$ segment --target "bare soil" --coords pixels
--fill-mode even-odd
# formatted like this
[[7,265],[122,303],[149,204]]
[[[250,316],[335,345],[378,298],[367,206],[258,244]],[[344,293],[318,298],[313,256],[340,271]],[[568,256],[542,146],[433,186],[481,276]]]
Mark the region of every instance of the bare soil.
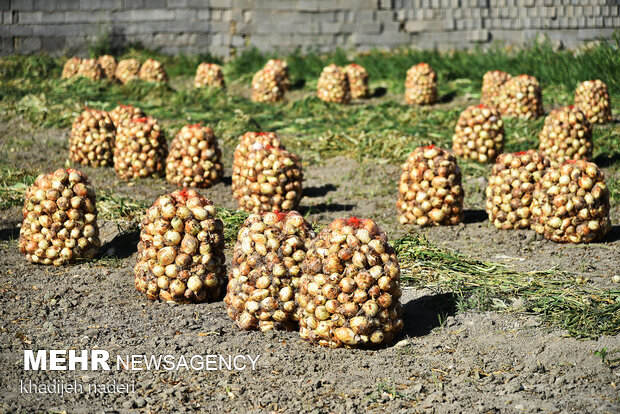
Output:
[[[329,350],[307,344],[294,332],[240,332],[228,317],[223,302],[195,305],[174,305],[149,302],[135,291],[132,272],[136,259],[137,233],[121,234],[116,223],[101,221],[104,258],[67,267],[56,268],[30,265],[18,251],[16,240],[21,219],[20,207],[0,211],[0,412],[51,411],[89,412],[110,411],[303,412],[327,413],[372,412],[620,412],[620,364],[606,364],[595,352],[605,348],[618,357],[620,336],[605,336],[595,340],[577,340],[545,324],[536,316],[498,313],[456,312],[454,297],[425,290],[404,290],[405,330],[392,345],[378,350]],[[467,220],[460,226],[427,229],[402,228],[397,221],[395,204],[400,167],[386,163],[335,158],[304,166],[306,179],[301,209],[311,222],[326,224],[334,218],[352,216],[374,218],[393,240],[416,230],[442,246],[482,259],[505,263],[523,270],[557,268],[588,277],[593,285],[608,289],[614,288],[610,276],[620,274],[620,211],[617,204],[612,207],[613,230],[604,242],[587,245],[561,245],[549,242],[529,231],[498,231],[488,223],[483,203],[486,178],[465,178]],[[23,349],[105,349],[113,356],[131,354],[170,354],[189,357],[196,354],[260,355],[256,370],[176,371],[23,371]],[[8,165],[27,170],[52,171],[66,163],[68,131],[42,130],[13,120],[3,124]],[[98,189],[113,189],[115,193],[149,202],[174,189],[160,178],[127,183],[118,181],[112,169],[81,168]],[[75,380],[85,385],[115,381],[134,384],[135,392],[127,394],[20,394],[20,380],[44,383]],[[224,182],[201,192],[220,207],[236,208],[230,187],[231,148],[223,148],[227,169]]]

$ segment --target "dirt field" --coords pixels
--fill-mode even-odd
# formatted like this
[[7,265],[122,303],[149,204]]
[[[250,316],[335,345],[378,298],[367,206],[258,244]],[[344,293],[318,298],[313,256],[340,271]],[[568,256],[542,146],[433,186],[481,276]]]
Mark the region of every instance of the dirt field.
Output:
[[[89,412],[98,411],[127,411],[288,412],[337,413],[366,412],[620,412],[620,364],[607,362],[596,352],[606,348],[612,358],[620,353],[620,336],[604,336],[596,340],[577,340],[543,323],[538,316],[489,312],[457,312],[453,296],[424,289],[404,290],[405,329],[396,342],[380,350],[327,350],[304,343],[295,332],[239,332],[228,317],[223,302],[195,305],[174,305],[148,302],[135,291],[132,272],[136,259],[137,232],[118,234],[124,224],[100,220],[104,258],[70,267],[55,268],[29,265],[17,250],[21,208],[0,209],[0,330],[0,412],[49,411]],[[522,270],[557,268],[588,277],[594,286],[617,290],[610,277],[620,273],[620,207],[614,204],[611,215],[615,227],[604,242],[581,246],[557,245],[527,231],[502,232],[491,227],[482,208],[486,178],[467,178],[464,184],[466,192],[466,223],[452,228],[435,228],[421,231],[437,244],[485,260],[505,263]],[[374,218],[393,240],[407,233],[397,222],[395,204],[399,166],[383,163],[359,162],[339,157],[304,166],[306,179],[301,209],[311,222],[326,224],[336,217],[356,216]],[[23,371],[23,349],[105,349],[113,356],[133,354],[186,356],[210,354],[259,356],[255,370],[102,371],[32,372]],[[11,120],[1,127],[10,133],[7,164],[25,169],[52,170],[66,162],[68,130],[43,130]],[[130,184],[117,181],[112,169],[83,168],[97,189],[112,189],[117,194],[151,202],[159,195],[173,190],[163,179],[149,179]],[[77,381],[85,385],[112,382],[132,384],[134,393],[37,394],[20,393],[20,380],[42,383]],[[201,192],[219,206],[235,209],[230,187],[231,148],[223,148],[227,167],[225,182]],[[228,245],[227,256],[229,261],[233,251]]]

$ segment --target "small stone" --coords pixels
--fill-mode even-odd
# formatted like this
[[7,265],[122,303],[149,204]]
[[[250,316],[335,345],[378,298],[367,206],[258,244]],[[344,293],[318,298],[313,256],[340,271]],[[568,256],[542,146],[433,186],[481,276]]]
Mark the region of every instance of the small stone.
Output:
[[408,339],[404,339],[398,342],[394,345],[394,348],[401,348],[405,347],[410,344],[410,340]]
[[512,381],[507,384],[505,388],[508,393],[516,393],[520,391],[524,390],[524,388],[522,384],[520,382],[516,381]]

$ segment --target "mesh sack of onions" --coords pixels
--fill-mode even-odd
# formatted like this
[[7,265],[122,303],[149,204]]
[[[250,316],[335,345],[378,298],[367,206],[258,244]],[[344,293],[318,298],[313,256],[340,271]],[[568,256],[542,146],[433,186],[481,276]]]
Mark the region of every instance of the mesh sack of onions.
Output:
[[79,67],[81,63],[82,59],[78,57],[72,57],[66,61],[63,67],[63,69],[61,77],[64,79],[73,77],[77,75]]
[[281,77],[282,73],[275,70],[273,68],[265,67],[257,72],[252,79],[252,89],[251,100],[257,102],[276,102],[281,101],[284,97],[285,89],[282,84],[283,80]]
[[149,299],[183,303],[195,303],[218,300],[223,296],[226,279],[224,248],[223,223],[216,215],[216,210],[210,201],[193,190],[184,189],[160,197],[147,211],[143,220],[138,247],[138,261],[134,269],[136,289]]
[[430,105],[435,103],[438,97],[437,86],[437,75],[430,65],[423,62],[411,67],[407,72],[405,86],[405,99],[408,104],[423,105]]
[[506,81],[500,90],[497,107],[501,115],[530,119],[535,119],[541,116],[543,113],[541,88],[536,78],[526,74],[522,74]]
[[493,162],[497,156],[503,151],[504,143],[504,129],[503,122],[498,111],[490,107],[480,104],[481,105],[470,106],[462,112],[457,122],[453,139],[453,150],[456,155],[463,158],[470,159],[483,163]]
[[[233,195],[237,200],[240,208],[248,212],[259,213],[271,211],[280,211],[293,210],[297,208],[302,196],[303,173],[300,161],[295,155],[280,147],[279,139],[272,133],[252,133],[244,135],[235,153],[233,163],[232,183]],[[277,144],[272,146],[271,142]]]
[[123,85],[131,81],[139,78],[140,64],[138,60],[130,58],[118,62],[115,73],[115,78],[119,80]]
[[533,229],[546,238],[555,242],[584,243],[601,240],[611,228],[609,213],[610,207],[609,192],[603,173],[596,164],[583,160],[570,160],[559,166],[549,168],[535,188],[532,205],[533,221]]
[[196,74],[194,80],[194,87],[199,88],[207,86],[210,87],[225,88],[225,82],[222,70],[220,66],[216,64],[203,62],[197,67]]
[[156,120],[151,117],[142,117],[144,118],[125,119],[117,128],[114,152],[114,167],[117,174],[121,179],[127,180],[142,177],[148,177],[154,175],[163,175],[165,167],[165,160],[167,153],[167,143],[164,134]]
[[101,67],[104,73],[106,78],[111,81],[116,80],[115,75],[117,64],[116,60],[113,56],[109,55],[102,55],[97,58],[97,61]]
[[47,265],[62,265],[72,263],[79,259],[89,259],[95,256],[100,244],[95,192],[87,176],[79,171],[71,169],[58,169],[53,173],[40,175],[26,191],[24,205],[22,210],[23,222],[20,230],[19,249],[30,262]]
[[76,76],[81,76],[93,80],[101,80],[105,78],[105,73],[96,59],[85,59],[81,61],[77,71]]
[[369,76],[366,70],[361,66],[357,64],[353,63],[344,67],[344,70],[347,76],[350,89],[351,97],[355,99],[361,99],[369,97]]
[[371,219],[358,219],[354,217],[347,219],[336,219],[326,227],[311,241],[303,263],[298,300],[298,311],[301,338],[320,345],[332,348],[343,347],[371,347],[391,342],[403,328],[400,279],[400,269],[396,256],[383,231]]
[[561,163],[567,160],[584,159],[589,160],[592,156],[593,145],[592,138],[592,130],[591,125],[584,113],[578,108],[571,105],[564,107],[555,109],[545,118],[543,127],[539,136],[539,151],[546,155],[554,162]]
[[413,224],[421,226],[440,225],[454,225],[460,223],[463,219],[463,207],[464,193],[461,183],[461,172],[454,155],[441,148],[432,145],[416,148],[409,156],[403,165],[399,186],[399,194],[397,204],[397,208],[400,213],[399,220],[402,224]]
[[292,86],[291,83],[288,64],[285,60],[277,59],[271,59],[265,64],[264,69],[272,70],[276,73],[276,77],[279,81],[280,87],[285,91],[290,90]]
[[344,69],[334,64],[330,64],[323,69],[317,84],[317,97],[325,102],[348,103],[351,98],[350,87],[347,74]]
[[487,106],[494,108],[498,107],[501,89],[506,82],[511,79],[511,75],[505,72],[497,70],[487,72],[483,75],[483,79],[481,93],[481,103]]
[[166,180],[173,184],[186,187],[207,188],[220,181],[223,175],[223,165],[221,161],[221,152],[214,133],[212,129],[198,125],[186,125],[179,132],[172,142],[166,162]]
[[228,306],[228,314],[241,329],[265,331],[275,329],[293,330],[297,328],[297,321],[295,297],[298,293],[301,274],[301,264],[304,259],[309,244],[314,235],[311,227],[297,211],[275,212],[249,215],[240,230],[234,249],[234,253],[225,301]]
[[160,82],[164,83],[168,82],[168,76],[161,62],[151,58],[149,58],[144,62],[140,68],[138,75],[140,79],[147,81],[154,82]]
[[602,124],[611,122],[612,118],[610,100],[607,85],[599,79],[596,80],[586,81],[579,84],[575,91],[574,101],[574,105],[580,108],[585,114],[591,124]]
[[72,126],[69,141],[69,152],[71,160],[78,163],[95,167],[112,165],[113,161],[113,152],[116,128],[107,112],[88,108],[84,108],[84,111],[77,117]]
[[486,211],[492,224],[499,229],[529,229],[532,224],[532,214],[531,210],[534,190],[536,185],[541,179],[550,165],[550,159],[534,150],[514,153],[505,153],[498,156],[492,170],[486,190]]

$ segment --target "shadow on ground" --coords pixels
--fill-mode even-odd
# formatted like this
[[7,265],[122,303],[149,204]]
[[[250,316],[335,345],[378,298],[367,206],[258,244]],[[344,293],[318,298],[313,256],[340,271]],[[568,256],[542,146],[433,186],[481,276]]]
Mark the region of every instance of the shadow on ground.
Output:
[[8,241],[17,240],[19,237],[19,228],[15,227],[14,228],[2,229],[0,229],[0,240],[4,241]]
[[329,203],[321,203],[310,206],[304,206],[300,207],[299,211],[302,215],[322,213],[331,212],[343,212],[350,211],[357,206],[353,204]]
[[617,241],[620,240],[620,225],[613,225],[610,230],[606,236],[602,241],[603,242],[607,242],[612,243]]
[[306,84],[306,80],[302,78],[299,78],[292,83],[291,88],[293,90],[299,90],[303,89]]
[[610,167],[616,164],[620,159],[620,152],[615,152],[611,154],[600,154],[596,157],[595,157],[593,161],[601,168],[605,168]]
[[467,224],[480,223],[484,222],[488,220],[488,216],[485,210],[479,209],[469,209],[464,211],[464,223]]
[[332,184],[324,184],[326,185],[304,188],[303,195],[309,197],[320,197],[324,196],[330,192],[337,190],[337,187]]
[[455,314],[456,310],[457,296],[453,293],[444,293],[440,294],[434,294],[428,295],[409,301],[403,305],[403,319],[406,323],[400,336],[413,337],[417,337],[429,334],[432,330],[441,325],[446,318]]
[[385,96],[387,93],[387,88],[383,87],[378,87],[376,88],[375,88],[371,96],[373,98],[377,98]]
[[451,92],[441,96],[438,101],[440,103],[448,103],[452,102],[457,95],[457,93],[453,91],[454,92]]
[[136,228],[121,232],[109,242],[104,244],[99,251],[99,255],[102,257],[112,257],[122,259],[129,257],[137,251],[137,245],[139,241],[140,230]]

